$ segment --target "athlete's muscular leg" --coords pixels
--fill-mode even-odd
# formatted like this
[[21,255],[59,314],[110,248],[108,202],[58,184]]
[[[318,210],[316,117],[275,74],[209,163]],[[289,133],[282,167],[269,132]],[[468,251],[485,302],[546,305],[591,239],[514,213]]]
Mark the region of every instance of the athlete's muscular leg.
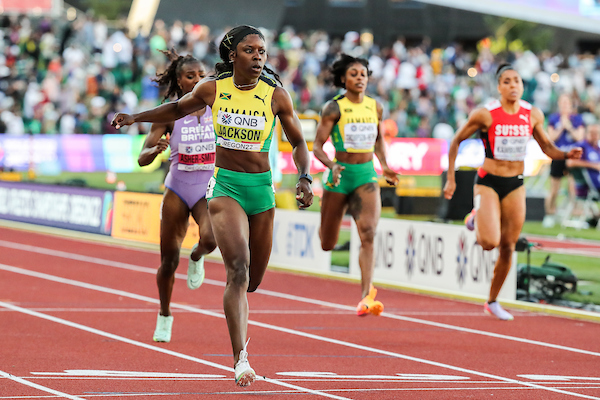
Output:
[[191,254],[191,258],[195,261],[199,260],[203,256],[213,251],[216,247],[216,241],[213,234],[209,216],[206,198],[201,198],[194,206],[192,210],[192,215],[199,227],[199,238],[200,236],[199,244],[195,251]]
[[249,234],[250,229],[247,215],[237,201],[228,197],[219,197],[209,200],[209,212],[214,235],[221,252],[226,270],[227,280],[223,298],[223,303],[234,356],[234,364],[238,362],[240,352],[243,348],[246,340],[248,319],[248,304],[246,294],[249,283],[249,265],[250,261]]
[[361,286],[363,298],[368,295],[370,287],[372,283],[374,266],[374,240],[377,225],[381,212],[381,203],[380,190],[378,185],[374,183],[369,183],[359,186],[351,195],[349,201],[349,211],[356,223],[358,232],[361,242],[359,253],[359,264],[361,271]]
[[319,235],[321,242],[321,246],[324,251],[329,251],[333,249],[337,243],[343,217],[346,211],[347,207],[348,196],[342,193],[332,192],[324,189],[321,205],[321,222],[319,230]]
[[475,231],[478,244],[485,250],[492,250],[500,244],[501,232],[501,222],[500,203],[499,198],[495,190],[487,186],[476,184],[474,187],[474,206],[476,211],[475,222]]
[[249,277],[249,283],[248,292],[254,292],[260,284],[266,271],[272,248],[273,226],[273,221],[275,212],[274,208],[266,211],[249,217],[250,231],[250,254]]
[[510,269],[512,256],[525,219],[525,207],[526,191],[524,185],[510,193],[501,201],[501,237],[499,247],[499,255],[495,265],[490,291],[489,298],[490,302],[495,301],[500,291]]
[[189,210],[187,206],[175,193],[168,189],[166,189],[163,199],[161,214],[160,245],[161,257],[161,263],[156,276],[160,302],[160,315],[166,316],[170,316],[170,304],[174,281],[174,275],[179,263],[181,245],[186,234],[188,226]]

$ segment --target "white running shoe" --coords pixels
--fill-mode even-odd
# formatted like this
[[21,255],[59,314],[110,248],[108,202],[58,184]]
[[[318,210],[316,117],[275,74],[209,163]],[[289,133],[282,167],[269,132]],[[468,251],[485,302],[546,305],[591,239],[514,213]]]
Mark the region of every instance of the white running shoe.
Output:
[[547,214],[543,217],[542,226],[545,228],[551,228],[555,226],[556,222],[554,216],[555,215]]
[[498,302],[495,301],[490,303],[486,302],[484,305],[484,311],[486,314],[493,315],[499,319],[505,321],[512,320],[515,318],[511,314],[504,310]]
[[255,379],[256,375],[254,370],[250,366],[247,358],[248,354],[246,350],[248,343],[250,339],[249,338],[245,345],[243,350],[240,351],[239,359],[234,368],[235,374],[235,381],[237,385],[242,387],[249,386]]
[[[188,288],[193,290],[199,288],[202,284],[205,276],[204,261],[204,255],[197,261],[192,260],[190,253],[190,255],[188,266],[187,279],[187,284]],[[192,247],[192,253],[198,248],[198,242]]]
[[154,341],[159,342],[170,342],[171,338],[171,334],[173,322],[173,316],[162,316],[159,312],[157,319],[157,323],[153,338]]

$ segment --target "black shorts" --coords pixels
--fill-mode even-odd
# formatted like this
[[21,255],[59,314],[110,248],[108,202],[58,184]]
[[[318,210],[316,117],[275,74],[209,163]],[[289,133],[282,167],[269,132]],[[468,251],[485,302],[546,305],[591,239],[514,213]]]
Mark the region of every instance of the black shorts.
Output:
[[500,201],[510,193],[523,185],[524,182],[523,175],[519,175],[510,177],[504,177],[493,175],[489,173],[481,168],[478,169],[474,184],[477,184],[490,187],[498,194]]
[[568,169],[566,166],[566,160],[552,160],[550,168],[550,175],[555,178],[561,178],[568,174]]

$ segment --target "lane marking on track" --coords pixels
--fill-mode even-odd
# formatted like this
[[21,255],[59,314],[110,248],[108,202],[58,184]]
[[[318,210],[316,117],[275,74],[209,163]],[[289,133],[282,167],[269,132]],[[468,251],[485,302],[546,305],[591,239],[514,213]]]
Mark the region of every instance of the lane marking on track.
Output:
[[[271,330],[360,350],[379,354],[469,374],[537,389],[583,398],[600,400],[600,397],[595,397],[553,388],[496,375],[411,356],[335,339],[303,332],[270,324],[249,320],[247,324]],[[0,307],[10,308],[34,316],[63,324],[152,350],[213,366],[231,372],[232,368],[161,348],[102,331],[66,320],[33,311],[0,301]],[[159,304],[159,300],[149,297],[133,293],[51,275],[8,265],[0,264],[0,269],[64,284],[106,293],[113,294],[152,303]],[[171,302],[171,308],[179,308],[209,316],[225,319],[225,315]],[[273,383],[284,386],[284,383],[273,379],[263,378]],[[316,391],[315,394],[326,395],[320,391]],[[310,389],[300,388],[309,393]]]
[[[9,308],[25,314],[57,323],[122,342],[139,347],[166,354],[230,372],[234,372],[233,368],[174,351],[151,345],[114,334],[69,321],[67,320],[36,312],[4,302],[0,302],[0,307]],[[298,392],[302,392],[339,400],[352,400],[345,397],[337,396],[316,390],[309,389],[270,378],[265,378],[257,376],[257,380],[263,380],[276,385],[293,389]],[[76,397],[67,397],[75,400],[79,400],[82,398]]]
[[573,381],[573,380],[578,381],[600,381],[600,377],[586,377],[572,376],[550,375],[535,375],[525,374],[523,375],[518,375],[518,376],[533,380],[542,381],[564,382]]
[[48,393],[53,394],[62,398],[65,398],[73,400],[85,400],[84,398],[64,393],[35,383],[30,382],[25,379],[14,376],[4,371],[0,371],[0,377],[6,378],[13,381]]
[[224,375],[204,374],[167,373],[159,372],[124,371],[111,370],[65,370],[62,372],[31,372],[32,375],[41,376],[82,377],[106,377],[149,378],[167,378],[171,379],[180,378],[209,379],[226,378]]
[[[496,333],[463,327],[421,319],[383,312],[379,317],[382,317],[457,331],[496,338],[572,352],[596,356],[600,357],[600,353],[576,348]],[[132,271],[148,273],[155,275],[156,269],[99,258],[23,244],[0,240],[0,247],[4,247],[42,254],[118,268]],[[353,313],[357,312],[355,306],[350,306],[288,294],[258,288],[255,293],[315,305],[326,307],[339,310],[345,310]],[[205,277],[204,284],[209,284],[221,287],[225,287],[225,282],[206,278]],[[187,275],[176,273],[175,278],[187,280]]]
[[[36,307],[30,308],[30,310],[42,312],[81,312],[86,313],[93,312],[104,313],[108,312],[113,313],[156,313],[156,309],[153,305],[152,308],[116,308],[94,307],[83,308],[81,307]],[[252,314],[283,315],[348,315],[348,312],[344,310],[322,310],[324,311],[305,309],[306,310],[298,309],[291,310],[279,309],[262,309],[258,310],[252,310]],[[485,319],[489,319],[489,317],[483,313],[477,312],[407,312],[403,315],[451,316],[478,317]],[[537,315],[527,313],[519,317],[536,317]],[[208,309],[204,308],[202,309],[219,312],[223,309],[216,309]],[[10,310],[4,309],[0,309],[0,312],[13,312]],[[181,313],[186,313],[183,309]]]
[[[415,392],[440,391],[478,391],[501,390],[531,390],[530,388],[520,387],[484,387],[462,388],[442,387],[437,389],[425,388],[385,388],[363,389],[333,389],[328,391],[360,393],[372,392],[376,394],[379,392]],[[214,395],[214,393],[198,392],[154,392],[150,393],[134,392],[131,393],[119,392],[117,393],[95,393],[91,395],[87,395],[87,397],[102,398],[113,398],[117,396],[120,398],[145,396],[143,397],[170,396],[187,396],[194,395],[198,396],[207,395]],[[297,392],[268,390],[263,391],[249,390],[244,390],[244,395],[284,395],[288,394],[297,396]],[[5,399],[16,400],[21,399],[25,400],[40,399],[48,399],[49,396],[9,396],[11,397],[0,396],[0,399]],[[241,392],[218,392],[222,395],[230,395],[239,396]],[[579,388],[582,389],[594,389],[592,388]]]

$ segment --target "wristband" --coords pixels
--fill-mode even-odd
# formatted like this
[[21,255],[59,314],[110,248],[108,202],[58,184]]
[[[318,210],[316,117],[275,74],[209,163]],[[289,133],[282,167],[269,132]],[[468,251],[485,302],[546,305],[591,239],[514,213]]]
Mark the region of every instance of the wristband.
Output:
[[565,150],[563,153],[565,161],[566,160],[568,159],[568,154]]
[[312,176],[309,174],[302,174],[299,176],[299,180],[303,178],[307,180],[308,180],[309,183],[312,184],[313,180]]

